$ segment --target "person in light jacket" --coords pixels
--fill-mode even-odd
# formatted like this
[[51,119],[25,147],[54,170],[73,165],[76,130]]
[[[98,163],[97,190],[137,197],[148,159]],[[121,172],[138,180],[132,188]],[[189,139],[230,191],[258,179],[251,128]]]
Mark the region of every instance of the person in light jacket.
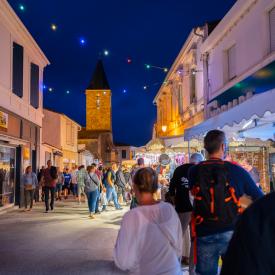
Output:
[[154,194],[158,188],[158,178],[155,172],[152,168],[140,168],[135,174],[133,181],[133,188],[139,206],[131,210],[124,215],[119,233],[117,239],[113,255],[116,266],[122,270],[127,271],[131,274],[138,275],[142,274],[159,275],[182,275],[180,260],[182,253],[182,233],[181,224],[177,214],[172,205],[162,201],[156,201]]
[[95,217],[94,215],[98,210],[98,198],[100,194],[99,191],[100,181],[98,177],[95,172],[96,172],[96,166],[92,165],[90,166],[88,166],[87,171],[88,172],[85,179],[85,192],[88,200],[88,204],[90,215],[88,216],[92,219],[96,218]]
[[[33,206],[34,194],[34,192],[37,186],[38,186],[38,182],[36,174],[33,172],[32,171],[32,167],[30,166],[28,166],[25,171],[25,172],[22,177],[22,184],[24,188],[24,197],[25,207],[25,211],[31,211]],[[28,198],[29,196],[30,206],[28,210],[28,207]]]

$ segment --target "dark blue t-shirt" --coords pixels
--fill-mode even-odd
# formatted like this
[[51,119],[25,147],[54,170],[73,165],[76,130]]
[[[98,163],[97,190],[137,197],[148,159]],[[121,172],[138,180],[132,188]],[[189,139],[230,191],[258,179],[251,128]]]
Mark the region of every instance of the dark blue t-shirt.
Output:
[[71,174],[67,173],[64,173],[64,184],[65,186],[69,186],[71,181]]
[[[236,195],[239,198],[245,194],[251,197],[253,201],[264,196],[263,192],[259,189],[247,171],[240,166],[236,164],[229,162],[225,162],[228,173],[229,184],[235,189]],[[218,228],[210,227],[212,228],[206,226],[202,223],[196,227],[198,237],[199,236],[205,236],[214,234],[228,231],[234,229],[234,225],[228,227],[222,228],[216,229]],[[190,190],[195,184],[196,180],[196,176],[198,172],[197,169],[197,165],[190,168],[189,173],[189,182]]]

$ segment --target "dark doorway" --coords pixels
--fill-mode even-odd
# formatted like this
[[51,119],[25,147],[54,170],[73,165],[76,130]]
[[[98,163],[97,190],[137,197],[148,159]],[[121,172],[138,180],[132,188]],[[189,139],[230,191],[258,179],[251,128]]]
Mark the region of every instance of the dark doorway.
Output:
[[19,147],[16,147],[16,163],[15,180],[15,205],[19,205],[20,207],[20,184],[21,178],[22,160],[22,150],[21,146],[17,146]]
[[37,173],[37,157],[36,150],[32,150],[32,171],[35,173]]

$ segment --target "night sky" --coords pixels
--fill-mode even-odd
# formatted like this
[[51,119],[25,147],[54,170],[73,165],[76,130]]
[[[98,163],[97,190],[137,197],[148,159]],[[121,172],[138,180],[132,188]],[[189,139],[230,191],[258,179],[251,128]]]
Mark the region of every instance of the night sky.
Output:
[[[103,57],[106,72],[112,91],[113,99],[113,129],[115,142],[121,142],[139,146],[145,144],[151,139],[153,123],[156,119],[156,109],[152,103],[160,85],[164,80],[165,74],[162,70],[154,69],[147,70],[144,64],[149,64],[161,67],[167,67],[171,66],[189,33],[194,26],[202,25],[206,22],[222,18],[235,2],[235,0],[195,0],[191,1],[183,0],[89,0],[68,1],[62,0],[28,0],[22,1],[10,0],[9,2],[22,20],[52,64],[45,69],[44,84],[48,87],[52,87],[53,91],[44,90],[44,106],[64,113],[85,127],[85,89],[88,85],[100,54],[105,50],[109,50],[109,56]],[[57,30],[53,31],[50,24],[56,24]],[[85,39],[85,45],[81,45],[80,38]],[[142,89],[144,85],[150,86],[147,90]],[[131,64],[126,63],[128,58],[132,60]],[[24,6],[24,12],[20,8],[20,4]]]

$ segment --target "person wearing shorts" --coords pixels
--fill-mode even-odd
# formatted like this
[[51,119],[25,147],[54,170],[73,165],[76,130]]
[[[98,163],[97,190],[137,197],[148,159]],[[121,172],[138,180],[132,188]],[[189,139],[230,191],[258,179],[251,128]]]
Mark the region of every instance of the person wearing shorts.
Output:
[[64,176],[62,172],[61,172],[59,167],[57,168],[58,172],[58,180],[56,186],[56,200],[61,200],[59,201],[63,200],[61,198],[62,189],[64,182]]
[[63,172],[64,178],[64,186],[63,184],[64,196],[65,200],[67,199],[70,188],[71,180],[71,173],[70,175],[69,170],[70,169],[66,168],[64,174]]

